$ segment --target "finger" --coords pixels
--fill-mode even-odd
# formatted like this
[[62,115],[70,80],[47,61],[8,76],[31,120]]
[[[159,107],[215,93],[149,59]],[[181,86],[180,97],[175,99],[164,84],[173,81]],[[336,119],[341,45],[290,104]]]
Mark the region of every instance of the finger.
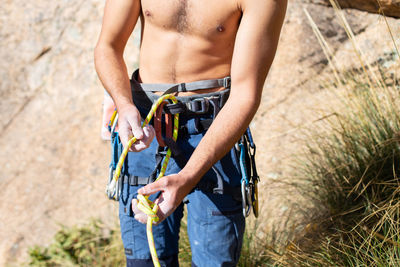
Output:
[[135,214],[134,217],[136,220],[142,223],[146,223],[147,221],[147,215],[138,208],[138,201],[137,199],[133,199],[131,203],[132,209],[132,210],[134,213]]
[[143,128],[144,136],[142,140],[145,144],[150,145],[150,144],[155,136],[155,131],[153,127],[148,125]]
[[131,147],[131,151],[135,152],[139,152],[149,147],[148,146],[148,145],[143,142],[142,140],[139,140],[135,142]]
[[[157,215],[159,219],[156,223],[156,221],[153,221],[153,225],[158,225],[160,223],[166,218],[160,208],[160,206],[157,211]],[[160,202],[163,202],[159,199],[162,198],[162,195],[153,202],[157,205],[159,205]]]
[[153,140],[152,139],[155,137],[156,133],[154,127],[150,125],[146,125],[146,127],[145,127],[149,134],[148,133],[149,139]]
[[164,188],[163,184],[164,184],[162,180],[166,178],[164,178],[160,180],[149,184],[143,187],[138,190],[138,193],[144,195],[150,195],[158,192],[163,190]]
[[138,152],[143,150],[149,147],[151,144],[155,136],[155,132],[152,126],[145,126],[143,129],[143,131],[144,135],[142,139],[136,142],[135,143],[132,147],[132,150]]

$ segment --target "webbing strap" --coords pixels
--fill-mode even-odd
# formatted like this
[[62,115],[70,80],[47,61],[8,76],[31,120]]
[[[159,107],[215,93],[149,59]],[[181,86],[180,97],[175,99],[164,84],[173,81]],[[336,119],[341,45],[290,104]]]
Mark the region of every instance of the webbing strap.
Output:
[[234,187],[229,185],[224,182],[223,189],[219,188],[218,184],[212,183],[213,182],[208,182],[200,181],[194,188],[194,190],[199,190],[207,193],[214,194],[227,195],[231,195],[233,199],[239,202],[241,202],[242,201],[241,190],[240,186]]
[[132,186],[145,185],[146,185],[153,182],[154,181],[150,176],[148,177],[141,177],[133,175],[128,175],[123,177],[123,182],[126,183],[127,183]]
[[152,92],[165,92],[162,94],[168,94],[176,92],[182,92],[199,90],[215,88],[220,87],[230,88],[231,80],[230,76],[218,79],[203,80],[186,83],[174,84],[164,83],[160,84],[144,83],[139,83],[138,78],[139,70],[137,69],[132,76],[132,81],[138,83],[143,91]]

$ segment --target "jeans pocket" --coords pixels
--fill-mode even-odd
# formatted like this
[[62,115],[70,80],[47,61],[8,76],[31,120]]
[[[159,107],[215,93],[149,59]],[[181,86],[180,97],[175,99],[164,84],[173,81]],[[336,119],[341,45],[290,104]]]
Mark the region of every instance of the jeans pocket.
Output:
[[221,251],[221,258],[225,260],[226,263],[232,263],[234,266],[238,262],[242,245],[243,236],[245,227],[245,220],[242,214],[241,208],[237,208],[235,209],[231,209],[220,211],[210,210],[211,215],[210,218],[211,219],[208,225],[208,232],[209,236],[208,249],[210,250]]
[[241,203],[237,202],[229,195],[223,195],[204,193],[198,190],[189,195],[188,214],[188,230],[191,241],[192,253],[194,256],[193,260],[196,265],[201,266],[235,266],[239,259],[245,225],[245,220],[242,214]]

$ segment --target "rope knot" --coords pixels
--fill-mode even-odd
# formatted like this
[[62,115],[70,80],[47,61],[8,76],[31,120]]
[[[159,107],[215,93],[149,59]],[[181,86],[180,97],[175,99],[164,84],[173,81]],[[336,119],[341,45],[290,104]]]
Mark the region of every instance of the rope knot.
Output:
[[148,196],[144,196],[140,194],[139,193],[137,197],[138,203],[138,209],[145,213],[147,216],[148,214],[148,221],[149,219],[153,222],[151,223],[160,221],[159,220],[159,218],[157,215],[158,207],[159,206],[147,198],[149,197]]

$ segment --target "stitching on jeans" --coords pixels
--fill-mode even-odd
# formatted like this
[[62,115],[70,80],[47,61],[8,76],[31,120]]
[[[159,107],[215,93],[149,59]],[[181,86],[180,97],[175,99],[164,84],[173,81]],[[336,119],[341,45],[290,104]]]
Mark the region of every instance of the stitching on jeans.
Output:
[[239,208],[235,210],[221,211],[212,211],[212,216],[225,216],[234,215],[239,213],[243,210],[240,208]]

